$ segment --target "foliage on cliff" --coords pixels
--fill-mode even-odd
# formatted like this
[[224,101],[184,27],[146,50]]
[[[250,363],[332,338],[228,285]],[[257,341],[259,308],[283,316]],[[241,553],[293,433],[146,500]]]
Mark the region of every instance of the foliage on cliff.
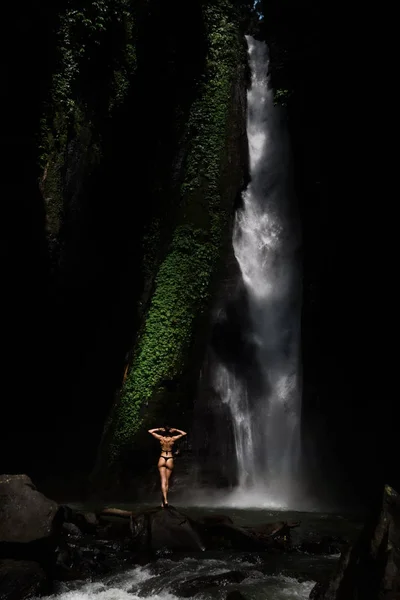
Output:
[[115,407],[107,437],[107,455],[110,462],[118,458],[126,445],[133,440],[137,431],[149,421],[163,393],[162,381],[180,378],[185,368],[185,363],[192,344],[196,322],[206,308],[209,297],[212,277],[220,253],[221,243],[229,216],[227,208],[223,203],[220,175],[229,124],[228,117],[234,84],[245,60],[243,42],[239,32],[238,15],[228,0],[219,0],[212,3],[203,3],[202,8],[208,43],[206,65],[199,87],[198,96],[192,106],[187,127],[187,137],[189,144],[181,189],[181,203],[170,247],[157,273],[153,295],[135,349],[131,366],[119,401]]
[[92,0],[83,4],[77,0],[72,0],[60,15],[57,36],[57,55],[50,93],[41,122],[41,153],[40,160],[42,171],[41,189],[45,202],[47,222],[47,232],[52,251],[58,246],[60,228],[68,213],[79,210],[77,178],[71,183],[72,174],[81,171],[81,181],[101,159],[101,123],[111,117],[116,108],[121,105],[127,93],[136,66],[134,17],[131,0]]

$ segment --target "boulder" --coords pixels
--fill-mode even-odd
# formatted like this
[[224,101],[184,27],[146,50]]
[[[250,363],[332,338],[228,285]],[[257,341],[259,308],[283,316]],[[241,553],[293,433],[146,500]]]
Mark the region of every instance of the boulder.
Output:
[[204,525],[209,525],[209,526],[221,524],[233,524],[233,520],[228,516],[224,515],[208,515],[210,516],[205,516],[199,519],[198,518],[198,522]]
[[72,511],[71,515],[67,518],[68,522],[74,524],[82,533],[86,533],[91,534],[96,533],[99,526],[99,520],[95,513],[78,511]]
[[37,490],[28,475],[0,475],[0,558],[9,558],[40,561],[49,558],[50,554],[54,551],[63,521],[63,511],[60,511],[57,503],[49,499]]
[[205,551],[205,545],[199,534],[199,530],[195,522],[172,507],[168,509],[158,509],[151,514],[150,521],[151,546],[153,550],[157,550],[165,548],[172,550],[196,550]]
[[256,540],[267,548],[273,548],[282,550],[286,550],[292,548],[291,529],[300,526],[300,521],[296,522],[278,521],[280,522],[264,523],[250,527],[243,528]]
[[215,524],[204,526],[204,536],[206,543],[208,549],[219,550],[225,549],[231,551],[250,552],[259,551],[263,551],[265,548],[264,544],[249,530],[227,523]]
[[319,536],[315,534],[311,534],[305,539],[301,540],[300,544],[296,548],[301,552],[305,552],[310,554],[325,555],[341,554],[348,546],[348,542],[341,538],[333,536]]
[[246,599],[240,591],[237,590],[233,590],[229,592],[226,598],[226,600],[246,600]]
[[64,581],[83,580],[95,576],[108,574],[111,570],[108,564],[106,555],[92,543],[89,547],[67,544],[64,540],[61,539],[56,551],[56,558],[52,573],[53,578],[58,581]]
[[291,528],[298,526],[300,523],[275,522],[262,524],[250,527],[240,527],[228,522],[211,522],[206,523],[204,527],[208,548],[219,549],[225,549],[241,551],[264,551],[270,549],[286,550],[291,547],[291,539],[290,532]]
[[400,497],[394,489],[386,484],[380,505],[373,513],[370,519],[366,524],[357,541],[343,553],[336,570],[330,579],[323,584],[317,584],[310,593],[310,600],[394,600],[400,598]]
[[137,551],[153,552],[166,549],[174,551],[205,550],[205,545],[201,536],[199,526],[191,519],[171,506],[167,509],[158,509],[147,511],[131,519],[131,525],[132,535],[135,547]]
[[23,600],[30,597],[37,596],[50,593],[50,585],[44,569],[36,562],[32,561],[18,561],[10,559],[0,560],[0,600]]
[[67,522],[63,524],[63,533],[67,535],[67,537],[75,538],[79,538],[83,535],[80,529],[74,524],[70,522]]

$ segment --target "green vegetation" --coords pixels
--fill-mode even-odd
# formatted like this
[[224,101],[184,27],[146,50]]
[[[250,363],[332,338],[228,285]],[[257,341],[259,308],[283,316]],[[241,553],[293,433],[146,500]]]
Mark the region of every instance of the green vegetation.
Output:
[[[65,117],[72,118],[76,107],[79,92],[76,85],[79,80],[83,65],[88,62],[92,65],[96,63],[96,48],[100,48],[110,37],[116,45],[112,56],[107,58],[112,62],[109,84],[109,99],[108,106],[110,110],[122,102],[129,87],[129,80],[135,69],[136,61],[134,42],[133,19],[131,0],[93,0],[84,7],[78,2],[79,8],[70,7],[61,18],[59,33],[59,51],[60,58],[58,71],[54,74],[52,100],[54,105],[62,109]],[[102,64],[102,68],[108,71],[108,65]]]
[[276,89],[274,92],[274,104],[276,105],[280,105],[286,107],[287,107],[288,103],[289,100],[292,94],[292,91],[287,89]]
[[[72,2],[61,17],[58,33],[58,56],[49,101],[41,122],[40,163],[43,174],[41,185],[46,205],[48,234],[51,241],[56,241],[67,204],[64,191],[63,175],[68,166],[69,155],[68,146],[73,142],[75,148],[79,148],[79,159],[84,165],[85,174],[89,173],[92,167],[98,163],[101,157],[101,133],[97,124],[102,118],[112,116],[112,112],[124,101],[136,66],[134,39],[134,20],[131,0],[92,0],[82,7],[82,2]],[[106,54],[111,46],[112,56]]]
[[228,118],[234,84],[239,65],[243,63],[243,45],[238,29],[237,17],[229,0],[219,0],[211,5],[204,3],[203,12],[209,44],[206,65],[197,100],[193,103],[187,128],[190,145],[187,156],[184,179],[181,188],[181,204],[171,245],[157,273],[154,291],[133,356],[132,364],[113,417],[107,454],[109,462],[117,460],[125,445],[129,444],[146,421],[151,422],[153,410],[162,396],[161,381],[178,377],[184,372],[194,335],[197,317],[205,311],[209,300],[211,280],[220,252],[223,235],[229,217],[223,204],[220,176],[221,165],[226,149]]

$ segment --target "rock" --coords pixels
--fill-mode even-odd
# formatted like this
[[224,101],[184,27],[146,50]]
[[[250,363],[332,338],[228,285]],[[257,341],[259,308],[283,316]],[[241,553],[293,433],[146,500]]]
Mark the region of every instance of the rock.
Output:
[[278,521],[280,522],[264,523],[253,526],[247,526],[243,529],[250,531],[254,534],[258,534],[262,536],[275,536],[282,533],[284,531],[286,532],[293,528],[300,526],[300,522],[294,522]]
[[37,490],[29,477],[25,475],[0,475],[0,558],[13,558],[23,560],[35,560],[47,559],[55,547],[60,533],[63,519],[63,514],[57,503],[49,499]]
[[210,526],[209,525],[204,528],[204,532],[206,543],[208,549],[222,549],[242,551],[260,551],[264,550],[264,546],[252,532],[228,523],[223,523]]
[[310,600],[375,600],[379,599],[396,600],[400,597],[400,497],[394,489],[386,484],[379,508],[373,513],[356,542],[346,551],[342,555],[336,570],[330,579],[324,584],[315,586],[310,595]]
[[309,596],[309,600],[314,600],[319,597],[321,596],[319,596],[326,588],[326,584],[319,582],[318,581],[312,589]]
[[[7,590],[12,588],[8,584],[12,577],[16,600],[24,598],[25,590],[32,579],[32,590],[36,580],[33,574],[45,574],[46,582],[82,580],[96,576],[101,576],[126,564],[145,561],[144,553],[137,557],[132,550],[132,536],[129,519],[121,519],[116,522],[100,522],[94,513],[75,510],[67,505],[59,505],[38,492],[30,479],[25,475],[0,476],[0,559],[14,559],[7,573]],[[21,590],[14,562],[20,571],[25,564],[32,565],[38,563],[37,567],[26,567],[21,576]],[[42,589],[38,583],[38,595]]]
[[103,539],[114,540],[118,542],[124,539],[132,539],[132,531],[131,522],[122,518],[121,520],[117,520],[103,523],[101,527],[98,528],[96,534],[100,535]]
[[172,507],[168,509],[159,509],[150,516],[151,549],[155,550],[166,548],[173,550],[196,550],[205,551],[205,546],[194,521],[189,518]]
[[197,550],[201,551],[205,550],[205,545],[200,535],[199,526],[191,519],[171,506],[167,509],[158,509],[145,512],[132,519],[131,525],[134,544],[136,549],[140,551],[151,552],[164,549],[185,551],[192,550]]
[[[326,583],[318,582],[313,588],[310,593],[309,600],[352,600],[356,598],[352,595],[346,597],[346,589],[347,587],[345,573],[348,567],[350,555],[350,549],[342,554],[338,564],[334,575]],[[340,591],[339,587],[342,587],[342,591]],[[362,599],[367,600],[367,597]]]
[[79,513],[83,518],[87,524],[97,526],[99,525],[99,520],[96,514],[92,512],[82,512],[80,513]]
[[83,580],[93,576],[106,574],[110,572],[110,569],[106,562],[106,556],[96,547],[86,548],[73,547],[61,540],[56,552],[56,559],[53,571],[54,580],[63,581]]
[[237,590],[234,590],[229,592],[226,598],[226,600],[246,600],[246,599],[241,592]]
[[[59,574],[67,572],[71,570],[74,563],[74,559],[77,553],[74,548],[70,547],[67,543],[62,540],[60,540],[55,552],[55,558],[54,573],[56,579],[64,580],[66,578]],[[68,576],[67,579],[74,578]]]
[[151,535],[150,514],[146,512],[139,515],[131,520],[130,525],[131,533],[136,547],[140,550],[151,551]]
[[280,522],[266,523],[251,527],[240,527],[227,523],[217,523],[206,524],[205,528],[207,536],[207,547],[217,549],[226,549],[242,551],[261,551],[274,548],[282,550],[285,550],[291,546],[290,528],[298,526],[299,523],[292,523]]
[[178,587],[174,588],[174,592],[177,596],[186,598],[195,596],[197,594],[207,589],[222,587],[232,583],[241,583],[248,575],[245,573],[238,571],[231,571],[214,575],[196,577],[188,580]]
[[29,561],[18,561],[10,559],[0,560],[0,600],[24,600],[25,598],[47,594],[51,592],[49,581],[44,570],[37,562]]
[[331,536],[319,536],[311,535],[309,538],[301,541],[297,548],[300,552],[305,552],[310,554],[325,555],[340,554],[349,545],[345,540]]
[[228,524],[233,524],[233,520],[229,517],[224,515],[209,515],[211,516],[206,516],[198,520],[199,523],[206,525]]
[[0,475],[0,543],[27,543],[49,537],[53,534],[53,522],[58,510],[58,504],[37,491],[30,478],[25,475]]
[[87,533],[92,534],[96,532],[99,525],[99,521],[95,513],[88,512],[76,511],[72,511],[72,514],[69,516],[68,521],[78,527],[82,533]]
[[70,522],[73,517],[74,511],[70,506],[66,505],[59,505],[59,511],[62,515],[64,523],[65,522]]
[[66,522],[68,523],[64,523],[62,528],[64,533],[66,533],[66,535],[71,537],[76,538],[82,537],[82,533],[80,529],[74,524],[70,522]]

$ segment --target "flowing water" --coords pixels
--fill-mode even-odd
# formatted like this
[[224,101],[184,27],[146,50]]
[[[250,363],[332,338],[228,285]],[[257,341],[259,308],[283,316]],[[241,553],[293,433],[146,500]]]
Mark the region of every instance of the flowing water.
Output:
[[239,585],[232,584],[208,591],[201,591],[193,597],[197,600],[223,600],[230,589],[238,589],[246,594],[246,600],[274,600],[307,599],[314,583],[306,581],[301,583],[289,576],[264,576],[262,572],[258,570],[256,565],[242,561],[228,561],[221,559],[206,559],[200,562],[190,558],[186,558],[178,562],[166,559],[151,567],[139,567],[131,569],[98,582],[93,582],[81,585],[73,584],[65,585],[63,591],[52,597],[62,600],[179,600],[183,597],[167,590],[171,587],[171,579],[176,587],[195,577],[215,575],[239,568],[246,568],[249,577]]
[[232,417],[238,470],[238,486],[232,495],[237,505],[264,505],[267,498],[270,506],[281,507],[294,507],[299,498],[301,386],[299,361],[301,292],[298,253],[299,239],[290,174],[290,155],[287,130],[280,108],[274,106],[274,95],[268,81],[268,50],[265,43],[246,36],[252,77],[248,97],[247,133],[249,146],[251,182],[243,195],[243,207],[237,211],[233,235],[233,247],[247,294],[250,321],[245,334],[254,350],[258,382],[254,392],[254,373],[238,376],[236,369],[217,361],[214,367],[213,386],[221,401],[228,405]]
[[[268,84],[268,52],[265,44],[247,36],[252,81],[248,96],[248,135],[250,155],[251,182],[243,196],[243,207],[237,212],[233,238],[233,246],[248,297],[250,327],[246,334],[255,350],[259,382],[254,386],[229,366],[221,362],[215,365],[213,385],[222,402],[228,406],[231,414],[238,467],[238,488],[231,494],[223,494],[214,499],[197,489],[191,506],[178,507],[193,518],[224,512],[239,527],[281,520],[301,520],[301,526],[293,530],[294,540],[315,531],[318,535],[341,536],[354,539],[361,526],[360,518],[314,512],[301,513],[248,507],[296,507],[296,475],[299,470],[301,393],[299,359],[300,292],[300,271],[296,257],[299,241],[291,210],[293,197],[290,185],[287,135],[279,110],[274,106],[273,93]],[[238,553],[206,551],[201,553],[164,554],[147,566],[121,566],[120,572],[90,581],[62,583],[52,598],[59,600],[178,600],[189,597],[199,600],[225,600],[229,591],[238,589],[246,600],[307,600],[314,583],[333,571],[338,555],[316,556],[305,553]],[[149,507],[114,504],[113,506],[132,510],[136,513]],[[240,580],[232,581],[231,572],[240,572]],[[218,576],[218,583],[210,586],[210,576]],[[186,500],[189,505],[190,490],[185,490]]]
[[[120,572],[88,582],[69,582],[60,584],[59,589],[51,598],[57,600],[180,600],[191,597],[197,600],[225,600],[229,591],[239,590],[246,600],[307,600],[316,581],[329,575],[337,563],[339,555],[314,556],[306,553],[264,553],[216,551],[206,551],[202,553],[191,552],[170,554],[162,552],[158,560],[146,566],[123,567]],[[292,530],[294,542],[311,532],[316,532],[320,535],[334,535],[355,539],[361,527],[360,517],[318,513],[308,513],[256,510],[227,509],[223,511],[237,526],[249,526],[277,520],[301,520],[300,527]],[[180,510],[194,519],[222,513],[216,508],[199,508],[179,506]],[[139,512],[151,507],[145,506],[113,504],[113,506]],[[233,572],[242,574],[241,581],[234,583],[228,576]],[[210,586],[211,576],[218,576],[218,584]],[[72,508],[81,510],[82,506],[70,504]]]

